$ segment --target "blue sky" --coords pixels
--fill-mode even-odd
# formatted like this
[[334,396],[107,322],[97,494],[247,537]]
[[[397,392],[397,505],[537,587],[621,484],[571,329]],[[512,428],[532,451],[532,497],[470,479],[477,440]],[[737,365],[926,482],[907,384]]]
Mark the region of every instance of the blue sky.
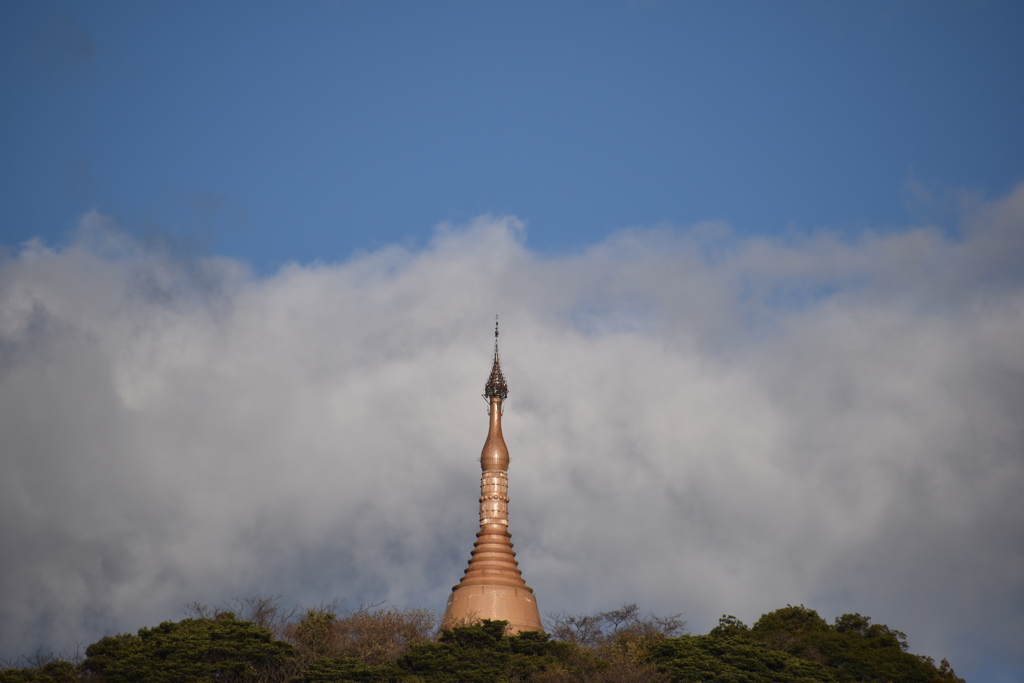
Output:
[[634,600],[646,611],[683,614],[695,634],[709,631],[724,612],[749,622],[785,604],[807,604],[828,619],[856,611],[908,634],[911,651],[949,660],[968,681],[1024,682],[1024,429],[1024,4],[1005,2],[372,2],[211,3],[47,2],[0,2],[0,548],[0,657],[76,644],[182,617],[183,603],[276,594],[290,607],[338,599],[441,609],[466,563],[477,521],[478,459],[487,419],[479,394],[490,367],[494,313],[501,313],[512,527],[518,558],[543,614],[600,612]]
[[566,2],[310,3],[6,3],[0,10],[1,154],[0,243],[12,248],[32,236],[64,244],[81,214],[91,209],[115,216],[131,234],[179,238],[199,253],[239,256],[265,273],[288,261],[337,260],[393,242],[422,244],[438,222],[464,223],[480,214],[515,215],[527,224],[527,244],[543,252],[574,251],[622,228],[722,220],[742,235],[948,222],[959,192],[1001,196],[1024,177],[1024,6],[1006,2],[798,3]]

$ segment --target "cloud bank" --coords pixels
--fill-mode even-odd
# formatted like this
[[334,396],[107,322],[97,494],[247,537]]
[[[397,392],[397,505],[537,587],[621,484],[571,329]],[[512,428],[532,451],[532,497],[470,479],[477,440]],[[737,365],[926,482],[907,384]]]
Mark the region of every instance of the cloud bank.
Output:
[[959,673],[1024,672],[1016,638],[1024,627],[1024,184],[1002,199],[970,205],[959,226],[759,239],[733,237],[722,224],[624,231],[579,253],[549,257],[530,252],[515,218],[482,217],[465,227],[442,226],[424,249],[389,247],[339,263],[293,264],[260,279],[232,259],[189,259],[126,239],[103,215],[85,215],[77,241],[61,249],[30,242],[0,263],[0,543],[0,641],[8,657],[41,645],[61,649],[182,616],[183,603],[279,593],[290,603],[386,601],[439,609],[464,568],[476,528],[477,460],[486,432],[486,408],[479,396],[489,369],[492,315],[501,313],[503,362],[510,388],[504,428],[511,455],[511,528],[526,579],[536,592],[542,612],[601,610],[632,600],[651,612],[684,614],[695,632],[706,632],[725,611],[750,622],[766,610],[802,602],[828,618],[855,610],[910,634],[911,651],[951,658]]

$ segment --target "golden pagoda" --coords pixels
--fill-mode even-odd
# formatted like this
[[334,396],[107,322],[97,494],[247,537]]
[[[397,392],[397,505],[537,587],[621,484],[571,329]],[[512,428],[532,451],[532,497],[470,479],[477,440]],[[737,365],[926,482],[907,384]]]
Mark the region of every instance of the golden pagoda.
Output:
[[460,583],[452,588],[441,623],[447,627],[471,623],[483,619],[508,621],[508,632],[543,631],[538,608],[532,589],[527,586],[516,561],[508,525],[508,473],[509,455],[501,430],[502,403],[509,393],[500,365],[498,347],[498,325],[496,316],[494,360],[483,396],[488,403],[489,430],[481,455],[482,481],[479,513],[480,527],[468,566]]

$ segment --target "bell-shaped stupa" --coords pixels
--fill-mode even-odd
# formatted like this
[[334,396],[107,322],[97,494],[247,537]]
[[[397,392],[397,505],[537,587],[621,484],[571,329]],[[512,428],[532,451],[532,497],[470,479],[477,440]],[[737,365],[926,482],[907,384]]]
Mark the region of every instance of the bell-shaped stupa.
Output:
[[442,623],[447,627],[471,623],[483,619],[507,621],[510,633],[543,630],[536,601],[532,589],[527,586],[516,561],[508,525],[508,477],[509,453],[503,438],[501,425],[502,403],[508,394],[508,388],[501,370],[498,349],[498,328],[496,320],[493,364],[483,395],[489,406],[489,431],[481,455],[482,475],[480,505],[480,527],[469,564],[460,583],[454,587],[448,599]]

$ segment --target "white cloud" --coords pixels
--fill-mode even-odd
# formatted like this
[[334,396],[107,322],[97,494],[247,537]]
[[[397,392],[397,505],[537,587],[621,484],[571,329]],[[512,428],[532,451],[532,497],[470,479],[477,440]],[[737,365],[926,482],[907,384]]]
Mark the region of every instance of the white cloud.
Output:
[[512,529],[524,571],[544,610],[596,611],[634,600],[652,612],[682,612],[696,631],[706,631],[724,611],[748,620],[787,603],[804,603],[830,618],[854,610],[909,633],[912,651],[951,658],[961,674],[995,657],[1024,672],[1012,635],[1024,631],[1024,506],[1019,495],[1024,480],[1024,189],[1023,185],[1003,200],[971,205],[955,239],[937,229],[776,240],[735,238],[723,226],[625,231],[579,254],[545,258],[528,251],[515,219],[483,217],[466,227],[440,227],[431,245],[416,252],[392,246],[339,264],[291,265],[261,280],[230,259],[188,260],[139,248],[98,215],[86,215],[78,243],[55,251],[33,242],[0,265],[0,431],[5,441],[0,482],[0,637],[9,655],[45,644],[59,648],[182,616],[181,604],[263,593],[310,605],[332,597],[440,608],[468,558],[476,523],[477,457],[487,428],[480,394],[489,367],[491,314],[501,313],[503,356],[511,389],[505,432],[511,453]]

